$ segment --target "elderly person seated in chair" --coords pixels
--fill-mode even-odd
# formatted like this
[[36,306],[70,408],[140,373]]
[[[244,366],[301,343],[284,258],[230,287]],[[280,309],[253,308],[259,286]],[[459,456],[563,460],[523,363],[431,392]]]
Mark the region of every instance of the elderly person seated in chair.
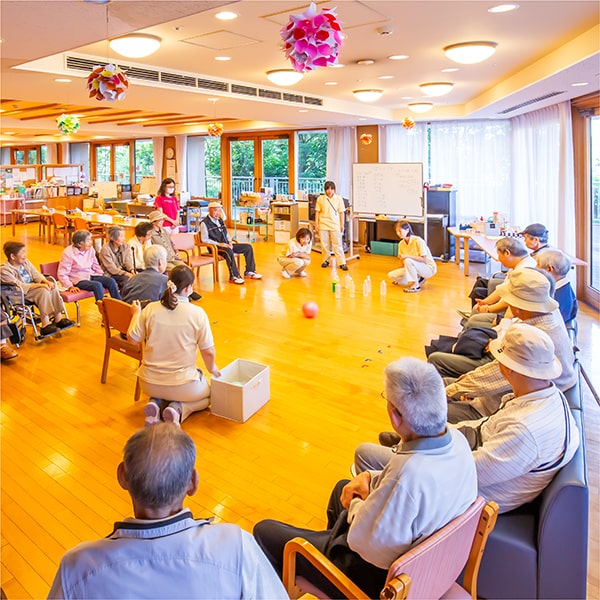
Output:
[[530,251],[531,256],[535,258],[541,253],[549,248],[548,242],[549,232],[543,224],[539,223],[534,223],[527,226],[520,234],[523,236],[525,244]]
[[157,245],[151,245],[144,251],[143,260],[146,267],[145,269],[128,280],[122,291],[122,299],[126,302],[131,304],[134,300],[155,302],[159,300],[165,291],[167,286],[168,277],[164,274],[167,266],[167,253],[164,247]]
[[124,286],[127,282],[135,273],[132,252],[130,247],[125,240],[125,229],[120,226],[111,226],[108,230],[108,240],[101,248],[98,258],[105,275],[112,277],[117,283],[118,287],[122,291]]
[[131,497],[134,516],[115,523],[112,533],[100,540],[84,542],[66,553],[61,562],[48,596],[52,599],[192,598],[199,599],[231,598],[266,599],[287,598],[286,593],[272,568],[250,534],[232,524],[212,523],[212,519],[195,519],[189,509],[183,507],[184,498],[195,494],[199,486],[199,476],[195,467],[196,449],[193,440],[179,428],[171,424],[159,424],[134,433],[124,448],[124,457],[117,470],[118,483]]
[[75,292],[82,290],[93,291],[96,301],[102,300],[106,288],[109,292],[110,296],[117,299],[121,299],[116,281],[110,277],[105,276],[98,262],[93,246],[92,235],[88,230],[78,230],[73,233],[72,240],[72,245],[65,248],[60,260],[57,273],[60,284],[68,291]]
[[[365,471],[350,481],[340,481],[332,491],[327,512],[328,522],[326,531],[315,531],[294,527],[275,521],[261,521],[254,527],[254,534],[259,544],[277,571],[281,574],[283,549],[287,541],[299,535],[309,541],[372,598],[377,598],[386,581],[387,571],[394,560],[418,542],[429,536],[466,510],[477,497],[477,484],[474,461],[467,440],[461,433],[446,427],[447,404],[441,378],[432,366],[416,359],[405,358],[388,365],[385,370],[385,398],[390,421],[402,441],[383,470]],[[338,597],[327,581],[303,562],[298,569],[299,574],[333,598]]]
[[152,245],[151,236],[152,238],[153,224],[145,221],[137,224],[134,230],[134,236],[128,240],[128,244],[131,249],[134,266],[134,270],[137,272],[143,271],[146,267],[145,267],[143,255],[144,251]]
[[559,310],[566,324],[576,318],[578,310],[578,302],[567,276],[571,268],[571,259],[559,249],[549,248],[535,256],[539,268],[549,272],[555,282],[554,299],[559,303]]
[[27,258],[25,245],[17,241],[7,241],[3,247],[7,260],[0,267],[0,280],[3,285],[12,285],[21,289],[26,300],[31,302],[38,307],[40,314],[40,332],[42,336],[52,335],[60,330],[72,327],[74,323],[65,316],[65,309],[56,282],[46,279],[33,265]]

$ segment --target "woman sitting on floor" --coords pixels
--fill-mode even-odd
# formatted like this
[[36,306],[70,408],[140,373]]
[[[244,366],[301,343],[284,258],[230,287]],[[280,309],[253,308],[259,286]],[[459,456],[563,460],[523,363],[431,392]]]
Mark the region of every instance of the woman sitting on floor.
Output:
[[208,317],[202,308],[191,303],[188,298],[191,293],[194,280],[193,271],[186,265],[178,265],[171,270],[167,287],[160,301],[149,303],[142,312],[139,300],[134,300],[132,304],[132,319],[127,333],[131,341],[144,343],[143,361],[138,371],[142,391],[150,396],[150,402],[145,406],[146,425],[157,423],[162,409],[162,417],[165,422],[179,423],[192,413],[207,408],[209,402],[210,388],[205,376],[196,365],[198,348],[208,371],[214,376],[221,376],[215,361],[215,351],[213,337]]

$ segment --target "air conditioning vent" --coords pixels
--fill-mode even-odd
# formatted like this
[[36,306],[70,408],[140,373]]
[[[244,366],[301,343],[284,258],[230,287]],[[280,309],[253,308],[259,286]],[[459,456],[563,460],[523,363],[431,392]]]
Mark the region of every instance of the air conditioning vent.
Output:
[[558,91],[556,92],[551,92],[547,94],[510,107],[499,112],[496,114],[503,115],[512,112],[519,109],[533,104],[556,96],[565,93],[564,91]]
[[173,85],[183,86],[190,87],[196,87],[196,77],[186,76],[172,73],[162,72],[161,71],[160,76],[161,82]]
[[245,95],[250,96],[257,96],[257,88],[236,84],[231,84],[231,92],[233,93]]
[[159,72],[154,70],[131,66],[119,64],[118,67],[122,69],[127,76],[127,77],[132,78],[149,81],[158,82],[160,81],[160,76]]
[[323,100],[319,98],[313,97],[304,97],[304,103],[307,104],[317,106],[322,106],[323,104]]
[[288,93],[283,93],[283,100],[289,102],[302,103],[304,98],[300,95]]
[[95,67],[100,65],[99,61],[91,60],[88,59],[70,56],[66,56],[66,67],[70,69],[78,70],[83,71],[92,71]]
[[272,91],[272,90],[263,89],[259,89],[258,92],[259,97],[281,100],[282,96],[281,92]]
[[224,82],[217,81],[205,79],[198,79],[197,84],[198,88],[211,90],[216,91],[224,92],[228,92],[228,84]]

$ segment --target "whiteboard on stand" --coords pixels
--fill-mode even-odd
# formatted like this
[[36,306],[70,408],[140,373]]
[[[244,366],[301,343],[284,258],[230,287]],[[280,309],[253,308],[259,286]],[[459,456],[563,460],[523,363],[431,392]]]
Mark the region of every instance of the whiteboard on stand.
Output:
[[423,163],[354,163],[353,168],[353,213],[358,214],[365,214],[416,217],[423,218],[425,214],[425,207],[423,187]]

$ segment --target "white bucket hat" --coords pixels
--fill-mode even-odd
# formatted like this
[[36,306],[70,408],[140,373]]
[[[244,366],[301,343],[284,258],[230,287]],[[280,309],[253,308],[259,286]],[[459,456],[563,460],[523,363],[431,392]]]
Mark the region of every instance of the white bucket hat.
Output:
[[222,204],[220,202],[212,201],[208,203],[208,208],[222,208]]
[[562,373],[562,367],[555,355],[554,345],[550,337],[540,329],[524,323],[514,323],[506,332],[502,339],[491,340],[489,347],[491,354],[503,365],[516,372],[535,379],[550,380],[557,378]]
[[532,268],[525,268],[512,271],[507,278],[506,282],[498,286],[496,290],[504,301],[511,306],[535,312],[549,313],[557,309],[559,305],[557,301],[552,298],[550,294],[551,284],[547,276],[542,272]]

